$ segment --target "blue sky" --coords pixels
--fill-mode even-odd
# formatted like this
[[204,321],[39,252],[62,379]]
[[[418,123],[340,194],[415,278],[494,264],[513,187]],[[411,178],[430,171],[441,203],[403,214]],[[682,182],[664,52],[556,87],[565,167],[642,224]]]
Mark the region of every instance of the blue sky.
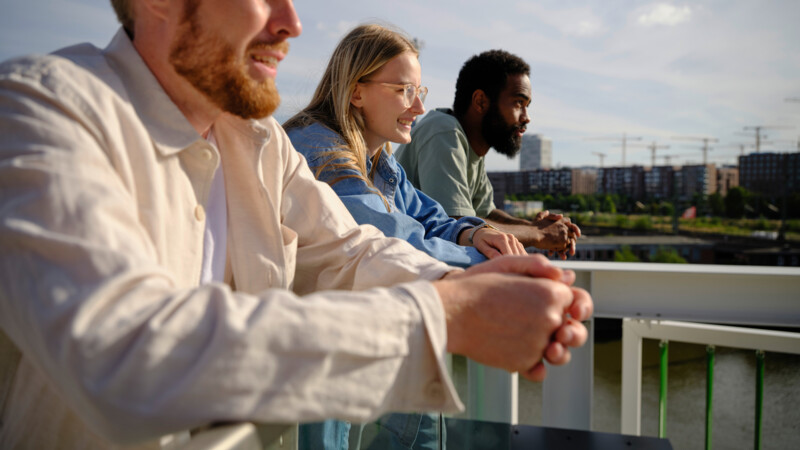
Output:
[[[455,0],[388,2],[377,0],[296,0],[296,7],[305,28],[302,36],[292,41],[292,50],[279,69],[278,85],[284,101],[275,116],[282,121],[306,104],[337,41],[353,26],[370,21],[395,25],[425,43],[420,56],[423,82],[430,90],[426,107],[451,106],[458,69],[472,54],[498,47],[520,55],[530,64],[534,98],[529,112],[533,118],[527,132],[541,134],[553,141],[553,163],[562,166],[598,165],[599,159],[593,152],[606,153],[605,166],[621,164],[620,143],[612,139],[623,134],[642,140],[629,142],[626,163],[650,165],[650,151],[644,145],[654,142],[669,149],[659,149],[657,155],[673,154],[672,163],[700,163],[700,141],[673,139],[679,136],[718,138],[709,155],[709,162],[733,163],[742,143],[752,145],[755,137],[743,127],[775,126],[763,132],[775,143],[764,145],[761,150],[796,151],[800,130],[800,0],[703,0],[687,2],[616,0],[568,0],[516,1]],[[0,61],[19,54],[47,52],[74,43],[88,41],[104,47],[118,26],[107,0],[4,0],[0,20]],[[488,170],[516,170],[519,162],[491,153],[487,157]]]

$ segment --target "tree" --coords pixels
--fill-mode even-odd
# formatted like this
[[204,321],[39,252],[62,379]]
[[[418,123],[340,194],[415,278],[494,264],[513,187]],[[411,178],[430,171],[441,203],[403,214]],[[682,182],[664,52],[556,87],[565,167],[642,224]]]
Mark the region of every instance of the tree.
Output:
[[602,202],[601,210],[604,212],[615,214],[617,211],[616,205],[611,196],[607,195],[605,195]]
[[619,250],[615,250],[614,255],[614,262],[640,262],[640,258],[633,253],[629,245],[623,245]]
[[671,263],[686,264],[687,262],[683,257],[679,255],[676,249],[672,247],[659,247],[655,254],[651,259],[652,262],[665,263]]
[[716,216],[723,216],[725,212],[725,207],[724,200],[721,194],[716,192],[708,196],[708,202],[711,214],[711,215]]
[[724,201],[726,214],[728,217],[737,219],[744,216],[747,196],[747,192],[744,188],[737,186],[730,189],[727,194]]
[[664,216],[668,216],[670,217],[674,215],[675,211],[675,209],[672,203],[666,201],[661,203],[660,207],[661,213]]

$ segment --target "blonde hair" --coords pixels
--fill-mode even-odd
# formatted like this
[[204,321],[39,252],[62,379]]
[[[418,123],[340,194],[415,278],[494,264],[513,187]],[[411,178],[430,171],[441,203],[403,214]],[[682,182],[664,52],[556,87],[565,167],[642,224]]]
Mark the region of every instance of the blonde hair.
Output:
[[412,41],[401,32],[377,24],[368,24],[356,27],[346,35],[334,50],[324,74],[308,106],[291,118],[282,126],[286,129],[305,127],[318,122],[338,134],[344,140],[344,145],[338,145],[339,150],[331,152],[320,166],[315,167],[317,177],[325,170],[338,171],[344,169],[355,169],[358,175],[341,175],[328,182],[332,185],[346,178],[357,178],[362,180],[380,196],[388,210],[392,210],[387,200],[374,186],[371,180],[378,160],[383,151],[391,152],[390,144],[386,143],[373,157],[372,173],[367,174],[366,163],[368,150],[363,135],[365,121],[360,111],[350,103],[353,94],[358,83],[377,71],[395,57],[406,52],[411,52],[418,56],[418,51]]

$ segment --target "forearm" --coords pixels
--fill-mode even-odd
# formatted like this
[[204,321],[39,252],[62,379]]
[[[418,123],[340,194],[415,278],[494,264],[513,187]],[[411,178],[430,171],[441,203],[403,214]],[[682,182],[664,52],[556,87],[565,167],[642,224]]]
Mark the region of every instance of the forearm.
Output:
[[499,209],[493,209],[490,213],[485,219],[490,222],[494,225],[498,224],[503,225],[503,224],[512,225],[530,225],[534,224],[530,221],[525,219],[515,217],[510,215],[504,211]]
[[529,225],[517,224],[507,224],[499,223],[487,220],[487,222],[499,230],[513,235],[526,247],[535,247],[540,248],[542,244],[543,234],[537,227]]

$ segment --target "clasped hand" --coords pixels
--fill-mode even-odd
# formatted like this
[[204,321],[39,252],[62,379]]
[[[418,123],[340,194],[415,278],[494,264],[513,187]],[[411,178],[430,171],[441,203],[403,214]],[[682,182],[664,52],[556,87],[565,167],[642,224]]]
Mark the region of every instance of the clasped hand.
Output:
[[571,357],[569,348],[583,345],[589,335],[581,321],[588,319],[594,310],[590,294],[581,288],[573,287],[575,272],[554,267],[544,256],[539,254],[523,256],[503,256],[472,267],[464,272],[453,273],[434,283],[443,301],[447,321],[448,351],[466,356],[481,363],[519,373],[533,381],[542,381],[546,376],[545,360],[554,365],[566,364]]
[[569,219],[561,214],[552,214],[548,211],[540,211],[532,221],[533,226],[537,227],[542,234],[542,238],[536,246],[543,250],[547,250],[549,255],[556,254],[562,259],[566,259],[568,255],[571,256],[575,254],[577,240],[581,235],[580,228]]

